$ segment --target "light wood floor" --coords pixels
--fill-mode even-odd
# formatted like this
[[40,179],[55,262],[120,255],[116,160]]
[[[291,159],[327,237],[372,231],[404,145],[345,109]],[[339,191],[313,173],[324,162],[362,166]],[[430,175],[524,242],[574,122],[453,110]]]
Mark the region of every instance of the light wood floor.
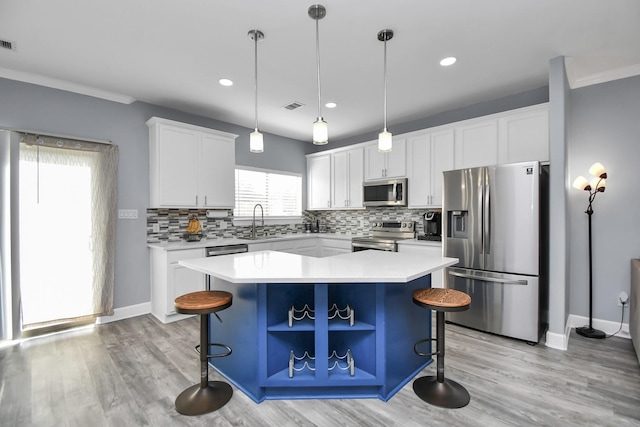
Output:
[[[415,396],[410,383],[386,403],[376,399],[269,401],[256,404],[235,388],[232,400],[217,412],[197,417],[182,416],[174,410],[174,399],[184,388],[199,382],[198,359],[193,347],[198,339],[198,321],[194,318],[164,325],[149,315],[102,325],[88,330],[70,332],[28,340],[20,344],[0,349],[0,426],[278,426],[507,426],[640,426],[640,368],[634,354],[631,341],[626,339],[589,340],[572,333],[568,351],[564,352],[448,325],[446,331],[446,375],[464,385],[471,394],[471,403],[463,409],[449,410],[430,406]],[[433,363],[422,372],[431,375],[436,368]],[[210,370],[210,379],[221,379],[215,371]]]

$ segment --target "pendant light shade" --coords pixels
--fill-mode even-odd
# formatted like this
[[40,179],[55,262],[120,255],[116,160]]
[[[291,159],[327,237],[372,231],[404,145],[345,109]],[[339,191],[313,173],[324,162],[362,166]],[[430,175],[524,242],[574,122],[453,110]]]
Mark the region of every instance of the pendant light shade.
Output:
[[311,5],[308,10],[308,15],[316,21],[316,49],[317,71],[318,104],[318,116],[316,120],[313,124],[313,144],[318,145],[324,145],[328,143],[328,127],[326,122],[323,118],[321,112],[321,91],[320,68],[319,37],[319,20],[326,16],[326,10],[324,6],[320,5]]
[[379,134],[378,145],[378,151],[383,152],[387,152],[392,151],[392,134],[387,131],[387,51],[386,42],[392,38],[394,33],[389,29],[385,29],[378,32],[377,36],[378,40],[384,42],[384,95],[383,104],[384,122],[383,131]]
[[250,135],[250,152],[255,153],[261,153],[264,151],[263,134],[258,131],[258,96],[257,51],[257,47],[258,41],[264,39],[264,34],[259,30],[251,30],[247,33],[249,38],[254,41],[255,49],[254,48],[255,80],[255,129]]

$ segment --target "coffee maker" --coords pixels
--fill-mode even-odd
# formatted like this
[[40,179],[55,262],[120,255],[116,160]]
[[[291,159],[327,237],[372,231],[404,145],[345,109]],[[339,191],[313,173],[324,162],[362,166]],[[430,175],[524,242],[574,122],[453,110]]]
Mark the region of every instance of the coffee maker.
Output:
[[442,214],[440,210],[430,210],[425,213],[423,217],[423,221],[424,235],[419,235],[418,238],[419,240],[440,241],[442,240]]

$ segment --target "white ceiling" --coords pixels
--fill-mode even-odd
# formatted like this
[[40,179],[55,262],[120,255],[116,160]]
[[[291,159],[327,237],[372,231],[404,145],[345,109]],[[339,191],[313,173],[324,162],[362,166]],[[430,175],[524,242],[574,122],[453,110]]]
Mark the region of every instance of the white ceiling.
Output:
[[[311,126],[317,115],[315,21],[306,13],[313,0],[121,0],[99,1],[75,0],[0,0],[0,39],[15,42],[15,50],[0,49],[0,76],[123,102],[143,101],[252,128],[254,124],[254,44],[247,36],[249,29],[260,29],[266,38],[258,44],[259,127],[262,131],[310,142]],[[320,0],[328,15],[319,21],[322,88],[322,101],[335,101],[339,107],[330,110],[323,107],[323,115],[328,122],[331,141],[383,128],[383,43],[377,40],[377,32],[388,27],[396,34],[388,43],[388,127],[433,114],[547,85],[549,59],[565,55],[572,88],[640,73],[640,0]],[[446,68],[437,65],[440,58],[451,55],[460,58],[454,66]],[[282,107],[296,100],[306,105],[292,112]],[[224,77],[236,82],[232,87],[221,87],[217,80]]]

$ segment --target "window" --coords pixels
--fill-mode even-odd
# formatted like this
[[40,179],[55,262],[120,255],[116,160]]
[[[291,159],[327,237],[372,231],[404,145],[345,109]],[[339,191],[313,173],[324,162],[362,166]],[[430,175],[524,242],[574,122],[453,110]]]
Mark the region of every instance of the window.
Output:
[[249,168],[235,168],[235,200],[234,219],[252,218],[255,204],[261,204],[264,210],[264,218],[273,218],[292,219],[302,217],[302,178],[300,174]]

